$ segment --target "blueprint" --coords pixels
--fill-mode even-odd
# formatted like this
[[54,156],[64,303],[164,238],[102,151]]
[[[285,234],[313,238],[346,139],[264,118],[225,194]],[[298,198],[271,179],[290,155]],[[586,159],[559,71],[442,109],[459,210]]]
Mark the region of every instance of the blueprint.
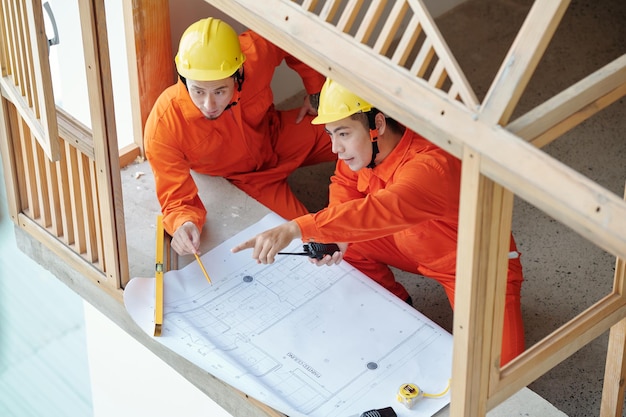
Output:
[[[396,395],[401,384],[414,383],[425,393],[438,393],[446,389],[451,374],[452,338],[450,334],[345,262],[339,265],[318,267],[310,263],[305,256],[277,256],[275,264],[261,265],[251,258],[251,250],[233,254],[230,249],[245,240],[284,221],[273,213],[200,257],[214,285],[207,282],[196,261],[179,270],[166,272],[164,276],[164,317],[161,336],[155,339],[208,372],[262,402],[289,416],[350,417],[368,410],[392,406],[399,416],[431,416],[449,403],[449,395],[438,398],[422,398],[410,410],[396,400]],[[154,278],[133,278],[124,291],[124,302],[131,317],[151,336],[154,328]],[[301,252],[302,241],[293,241],[285,251]]]

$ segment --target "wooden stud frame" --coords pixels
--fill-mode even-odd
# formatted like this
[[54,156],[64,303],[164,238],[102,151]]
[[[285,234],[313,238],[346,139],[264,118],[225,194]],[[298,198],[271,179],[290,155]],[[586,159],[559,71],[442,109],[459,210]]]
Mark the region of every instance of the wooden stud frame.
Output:
[[[47,56],[47,41],[44,31],[41,2],[36,0],[21,2],[10,0],[0,0],[0,60],[2,64],[0,129],[5,132],[0,149],[4,163],[11,216],[17,225],[44,244],[68,264],[96,282],[107,292],[121,300],[120,290],[129,279],[129,273],[121,192],[121,182],[115,125],[104,8],[104,1],[79,0],[79,6],[93,130],[89,130],[54,105]],[[40,132],[47,129],[38,125],[38,116],[43,116],[55,127],[54,142],[60,145],[54,161],[50,159],[49,149],[42,143]],[[59,141],[59,132],[64,138]]]
[[[461,207],[459,215],[458,284],[455,298],[454,343],[451,416],[484,416],[487,411],[611,328],[601,412],[602,416],[621,416],[626,369],[626,264],[626,201],[542,152],[540,148],[626,94],[626,56],[622,56],[513,121],[508,120],[569,4],[567,0],[536,0],[482,103],[477,99],[421,0],[264,0],[206,0],[327,76],[333,78],[463,161]],[[27,158],[40,152],[30,141],[14,147],[11,142],[0,141],[4,162],[10,210],[15,221],[87,276],[103,277],[76,261],[69,245],[93,246],[90,236],[102,234],[104,245],[101,253],[89,252],[88,256],[103,258],[104,269],[118,280],[113,295],[119,298],[128,273],[114,116],[103,0],[79,0],[93,130],[93,143],[79,139],[84,133],[59,119],[62,131],[77,138],[77,146],[96,162],[90,165],[66,148],[69,170],[53,173],[51,167]],[[503,368],[499,367],[504,301],[504,280],[514,194],[527,201],[618,258],[613,291]],[[16,104],[21,96],[32,97],[12,108],[0,100],[0,133],[9,138],[43,130],[32,124],[33,114],[57,121],[43,110],[52,96],[36,90],[46,83],[46,73],[38,75],[33,62],[43,60],[41,31],[34,34],[23,29],[37,26],[40,1],[0,0],[0,32],[12,42],[0,42],[1,85],[3,98]],[[71,189],[62,190],[59,206],[72,204],[99,205],[101,222],[91,230],[74,231],[79,240],[63,242],[52,238],[20,210],[23,205],[42,213],[54,228],[77,229],[77,225],[59,224],[59,219],[40,202],[50,196],[18,192],[33,187],[32,178],[69,175],[70,169],[98,179],[99,193],[70,201]],[[143,72],[151,68],[150,56],[162,64],[164,58],[139,53],[148,37],[135,32],[133,79],[142,121],[157,94]],[[160,22],[169,21],[167,6],[153,15],[154,21],[141,17],[142,9],[153,9],[153,2],[137,0],[125,3],[126,26],[168,38],[169,29],[159,33]],[[401,28],[410,28],[398,41],[392,35]],[[56,152],[52,146],[44,152],[54,159]],[[279,415],[259,404],[264,413]],[[23,166],[16,163],[23,157],[27,159]]]
[[[98,176],[98,183],[103,187],[99,190],[100,206],[108,209],[101,212],[101,222],[115,230],[103,235],[104,252],[114,255],[104,258],[107,279],[112,279],[116,288],[122,288],[129,280],[129,272],[121,191],[121,182],[113,100],[106,24],[97,24],[106,21],[104,0],[79,0],[79,12],[81,21],[88,90],[95,158],[95,162],[99,169],[94,174]],[[121,253],[125,256],[114,256]]]
[[41,0],[28,0],[22,1],[0,0],[0,64],[2,68],[0,82],[3,92],[15,105],[36,139],[50,160],[57,161],[60,157],[60,149],[56,114],[50,69],[48,62],[48,41],[46,35]]
[[[260,3],[253,0],[206,0],[210,3],[277,44],[327,76],[335,79],[463,161],[464,165],[460,220],[457,276],[461,276],[455,297],[454,352],[451,416],[481,416],[508,397],[546,372],[626,316],[626,300],[622,292],[623,278],[617,278],[614,291],[504,367],[499,366],[504,300],[505,256],[511,225],[513,192],[617,257],[626,258],[626,205],[622,199],[544,153],[538,149],[602,108],[624,96],[626,63],[623,56],[508,125],[515,107],[569,4],[567,0],[548,0],[534,3],[483,103],[479,104],[421,1],[371,2],[379,7],[367,11],[356,37],[346,36],[345,30],[354,30],[354,1],[341,9],[336,2],[306,1],[301,3],[278,0]],[[391,59],[385,56],[390,43],[387,36],[378,39],[373,49],[361,42],[370,37],[377,22],[370,21],[384,15],[381,3],[393,3],[385,35],[397,24],[397,16],[408,13],[407,6],[421,19],[412,25],[427,32],[416,63],[408,70],[399,67],[406,55],[396,51]],[[613,337],[616,353],[608,359],[619,363],[622,339],[616,326]],[[612,404],[603,407],[613,408],[622,394],[613,389]],[[336,20],[343,24],[336,27],[331,23],[333,13],[343,13]],[[442,90],[444,76],[453,84],[448,91]],[[346,50],[351,51],[349,60],[344,59]],[[433,66],[429,74],[422,69]],[[411,45],[411,38],[403,44]]]

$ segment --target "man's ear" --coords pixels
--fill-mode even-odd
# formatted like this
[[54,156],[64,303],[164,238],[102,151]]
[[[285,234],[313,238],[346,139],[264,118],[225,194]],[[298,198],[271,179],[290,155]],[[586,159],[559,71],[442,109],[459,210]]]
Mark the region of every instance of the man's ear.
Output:
[[385,115],[381,112],[378,112],[375,117],[375,124],[378,131],[379,135],[383,135],[385,133],[386,123],[386,119]]

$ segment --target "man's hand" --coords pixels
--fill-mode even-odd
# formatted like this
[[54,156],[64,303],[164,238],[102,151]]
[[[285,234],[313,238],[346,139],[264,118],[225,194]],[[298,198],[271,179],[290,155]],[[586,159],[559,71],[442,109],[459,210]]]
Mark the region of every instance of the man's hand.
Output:
[[[312,103],[311,97],[316,97],[319,101],[319,93],[314,95],[308,95],[304,97],[304,101],[299,113],[295,121],[296,124],[300,123],[307,114],[313,116],[317,116],[318,112],[317,111],[317,106]],[[317,101],[314,98],[313,101]]]
[[347,249],[349,243],[337,243],[340,250],[335,252],[331,255],[325,255],[322,259],[318,260],[310,257],[310,262],[318,266],[322,266],[325,265],[329,266],[338,264],[343,260],[343,255]]
[[182,224],[175,232],[172,238],[171,245],[174,250],[180,255],[184,255],[198,253],[200,242],[200,233],[197,227],[191,222],[189,221]]
[[245,249],[253,248],[252,258],[263,264],[270,264],[274,262],[276,254],[291,243],[295,239],[301,237],[301,232],[298,225],[294,221],[290,221],[274,228],[261,233],[231,249],[234,254]]

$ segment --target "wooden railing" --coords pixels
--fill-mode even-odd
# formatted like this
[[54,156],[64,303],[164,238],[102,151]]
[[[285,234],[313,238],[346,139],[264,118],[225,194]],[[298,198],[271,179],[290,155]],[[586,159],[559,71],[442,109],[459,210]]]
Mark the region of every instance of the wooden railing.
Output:
[[342,1],[338,0],[291,0],[304,10],[316,15],[320,21],[329,24],[350,37],[359,44],[372,50],[375,54],[386,57],[397,67],[406,69],[409,74],[426,81],[428,85],[447,94],[451,98],[463,102],[470,108],[477,108],[477,100],[458,64],[449,50],[432,18],[422,4],[415,0],[388,0],[368,2],[361,0]]
[[25,123],[30,127],[32,135],[40,144],[44,152],[51,160],[59,159],[59,144],[56,139],[57,123],[54,107],[54,97],[51,93],[51,77],[48,62],[48,41],[46,37],[41,1],[21,1],[1,0],[0,5],[0,61],[2,68],[2,81],[3,93],[16,103]]
[[35,237],[69,264],[119,299],[123,287],[129,279],[119,163],[112,98],[108,92],[112,91],[106,32],[106,25],[98,27],[96,16],[105,16],[103,2],[79,1],[84,39],[85,69],[87,73],[92,126],[90,130],[55,106],[48,58],[48,45],[45,32],[41,0],[22,1],[0,0],[0,51],[2,104],[0,108],[0,142],[10,213],[16,224]]
[[126,253],[107,251],[104,236],[110,229],[103,227],[99,190],[107,188],[99,184],[93,146],[90,131],[59,110],[60,151],[59,160],[52,162],[45,154],[40,145],[34,138],[28,126],[11,103],[7,101],[5,105],[6,117],[0,127],[4,126],[11,133],[5,136],[11,141],[4,143],[2,154],[5,167],[5,178],[12,178],[15,185],[9,197],[12,214],[17,224],[36,236],[87,276],[105,287],[119,298],[118,289],[122,288],[122,278],[119,273],[108,269],[107,257],[118,258]]

